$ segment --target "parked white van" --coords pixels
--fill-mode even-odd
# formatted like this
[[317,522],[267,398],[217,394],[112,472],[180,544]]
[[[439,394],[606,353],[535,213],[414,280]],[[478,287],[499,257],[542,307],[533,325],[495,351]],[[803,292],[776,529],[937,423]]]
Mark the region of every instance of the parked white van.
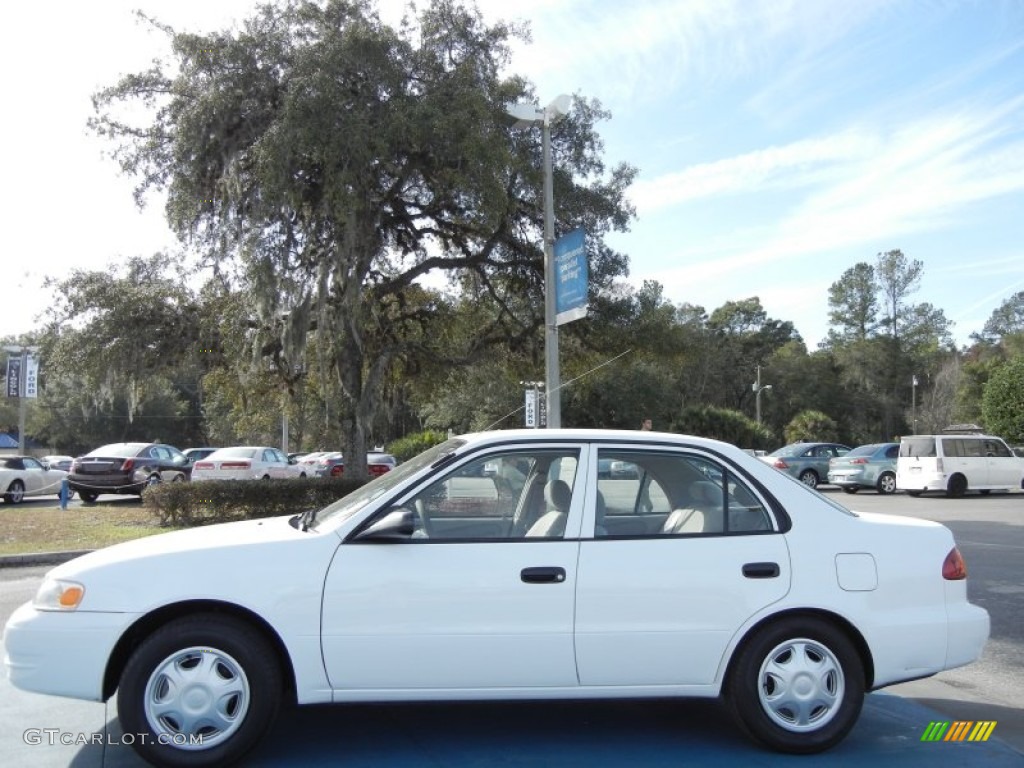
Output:
[[928,491],[942,491],[952,497],[961,496],[969,490],[977,490],[986,495],[991,490],[1004,490],[1024,488],[1024,458],[1016,456],[1002,439],[992,436],[972,434],[951,435],[914,435],[901,438],[897,469],[896,485],[898,490],[904,490],[914,497]]

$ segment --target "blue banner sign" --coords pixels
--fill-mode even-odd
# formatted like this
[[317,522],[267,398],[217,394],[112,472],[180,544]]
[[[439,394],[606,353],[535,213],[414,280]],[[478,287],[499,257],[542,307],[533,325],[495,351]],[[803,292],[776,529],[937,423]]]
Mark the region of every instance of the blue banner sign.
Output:
[[578,228],[557,239],[554,245],[556,279],[555,283],[556,297],[556,325],[561,325],[587,316],[587,309],[589,273],[585,245],[585,233],[582,228]]
[[8,357],[7,365],[6,380],[7,384],[6,389],[6,396],[9,398],[17,398],[21,396],[21,370],[22,358],[20,357]]

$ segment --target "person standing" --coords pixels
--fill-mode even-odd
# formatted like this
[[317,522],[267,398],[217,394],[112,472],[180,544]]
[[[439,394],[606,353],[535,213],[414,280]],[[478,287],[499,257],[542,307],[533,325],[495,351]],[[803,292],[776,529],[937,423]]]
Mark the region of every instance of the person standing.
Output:
[[652,431],[652,418],[646,417],[642,419],[640,430],[643,431]]

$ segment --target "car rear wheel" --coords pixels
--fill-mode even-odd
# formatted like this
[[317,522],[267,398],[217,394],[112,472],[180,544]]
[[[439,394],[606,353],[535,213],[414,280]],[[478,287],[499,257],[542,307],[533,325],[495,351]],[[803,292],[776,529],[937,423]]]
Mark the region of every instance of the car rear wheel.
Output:
[[776,750],[792,753],[807,754],[823,751],[835,745],[847,735],[857,721],[863,704],[865,683],[862,661],[849,638],[839,629],[822,619],[792,617],[766,626],[741,647],[731,667],[725,690],[728,701],[740,726],[753,738]]
[[206,614],[181,618],[161,627],[143,641],[130,658],[121,677],[117,704],[118,714],[124,733],[138,734],[132,745],[143,758],[161,766],[220,766],[237,761],[255,745],[270,726],[277,713],[282,692],[281,673],[273,648],[255,628],[229,616]]
[[6,503],[13,504],[21,503],[23,501],[25,489],[24,484],[19,480],[14,480],[8,487],[8,489],[3,498]]
[[876,484],[876,488],[878,493],[887,495],[895,493],[896,489],[896,479],[895,474],[888,472],[884,472],[879,478]]
[[955,474],[948,480],[947,491],[947,496],[952,497],[961,497],[966,493],[968,485],[966,477],[961,474]]
[[813,489],[817,487],[819,483],[819,478],[817,474],[814,470],[808,469],[802,472],[799,476],[800,481],[809,487]]

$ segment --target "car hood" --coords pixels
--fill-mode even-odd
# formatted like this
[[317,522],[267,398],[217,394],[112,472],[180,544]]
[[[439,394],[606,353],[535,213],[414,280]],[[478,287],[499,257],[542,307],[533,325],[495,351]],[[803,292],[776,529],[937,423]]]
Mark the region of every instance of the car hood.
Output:
[[49,577],[78,581],[85,586],[85,595],[79,610],[143,612],[153,607],[182,600],[223,600],[254,607],[268,600],[287,599],[288,585],[318,585],[341,539],[333,532],[300,531],[291,525],[288,516],[220,524],[141,538],[95,551],[58,566],[48,573]]

